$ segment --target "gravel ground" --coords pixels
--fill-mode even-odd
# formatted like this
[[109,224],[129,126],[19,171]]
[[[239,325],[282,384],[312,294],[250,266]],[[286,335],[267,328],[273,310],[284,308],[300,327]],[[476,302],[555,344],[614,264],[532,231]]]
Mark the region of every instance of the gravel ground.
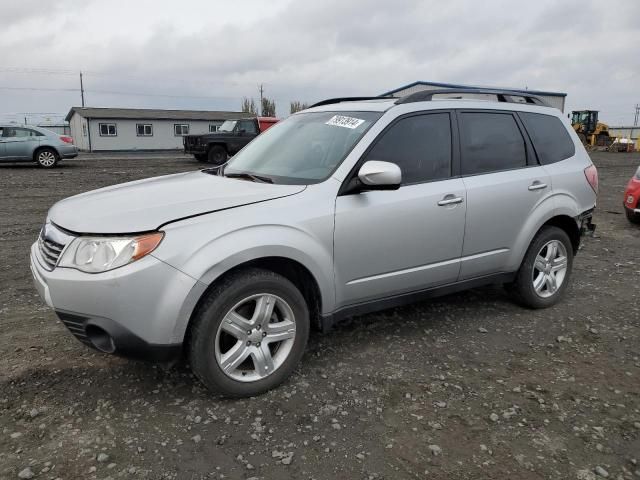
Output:
[[598,226],[596,238],[587,239],[574,265],[573,282],[564,301],[545,311],[528,311],[513,305],[501,288],[485,288],[345,321],[327,335],[313,334],[301,367],[285,385],[259,398],[232,401],[213,397],[198,384],[185,365],[168,369],[94,353],[75,340],[38,297],[29,277],[28,251],[51,204],[66,196],[119,182],[200,168],[200,164],[186,157],[165,154],[88,156],[64,162],[59,169],[47,171],[24,165],[0,167],[0,479],[31,478],[264,479],[373,479],[434,478],[553,479],[640,478],[640,314],[638,304],[640,229],[628,224],[622,212],[622,190],[640,161],[640,154],[593,154],[600,173],[601,189],[595,220]]

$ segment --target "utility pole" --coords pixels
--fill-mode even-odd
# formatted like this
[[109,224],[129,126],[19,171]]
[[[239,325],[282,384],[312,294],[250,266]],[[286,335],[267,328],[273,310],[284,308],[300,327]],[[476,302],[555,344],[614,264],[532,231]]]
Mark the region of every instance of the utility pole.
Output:
[[640,104],[636,104],[635,107],[634,128],[635,127],[637,127],[640,116]]
[[259,85],[260,101],[260,110],[262,116],[263,114],[263,94],[264,90],[263,88],[263,84],[261,84]]
[[83,108],[85,105],[84,91],[83,84],[83,75],[81,71],[80,72],[80,84],[81,98],[81,102]]

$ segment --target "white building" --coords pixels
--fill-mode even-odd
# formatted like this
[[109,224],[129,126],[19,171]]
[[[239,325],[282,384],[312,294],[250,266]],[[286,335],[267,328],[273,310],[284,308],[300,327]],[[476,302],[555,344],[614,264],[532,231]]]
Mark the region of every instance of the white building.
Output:
[[174,150],[183,148],[183,136],[189,134],[199,134],[213,132],[227,119],[253,118],[254,115],[241,112],[176,110],[109,108],[72,107],[65,119],[70,124],[71,134],[80,151]]
[[379,96],[388,96],[401,97],[424,90],[435,90],[451,88],[457,88],[476,89],[483,88],[509,90],[514,92],[525,93],[539,97],[550,105],[564,112],[565,101],[567,94],[558,92],[549,92],[533,90],[525,90],[513,88],[493,87],[484,87],[467,85],[442,83],[419,81],[412,83],[395,89],[382,94]]

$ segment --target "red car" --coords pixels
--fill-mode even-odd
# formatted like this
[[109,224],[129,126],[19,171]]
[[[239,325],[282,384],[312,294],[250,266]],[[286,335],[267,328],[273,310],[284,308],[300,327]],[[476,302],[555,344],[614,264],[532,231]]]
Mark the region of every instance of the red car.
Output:
[[627,185],[624,196],[624,204],[626,215],[630,222],[640,224],[640,166]]

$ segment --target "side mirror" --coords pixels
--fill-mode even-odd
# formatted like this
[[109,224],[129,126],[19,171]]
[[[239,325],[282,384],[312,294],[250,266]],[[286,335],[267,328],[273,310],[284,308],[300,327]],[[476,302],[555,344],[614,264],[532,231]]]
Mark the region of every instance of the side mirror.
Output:
[[361,167],[358,173],[358,177],[366,190],[395,190],[400,187],[402,176],[400,168],[394,163],[372,160],[364,163]]
[[240,134],[244,134],[246,133],[246,129],[242,129],[244,128],[240,129],[239,128],[239,132]]

